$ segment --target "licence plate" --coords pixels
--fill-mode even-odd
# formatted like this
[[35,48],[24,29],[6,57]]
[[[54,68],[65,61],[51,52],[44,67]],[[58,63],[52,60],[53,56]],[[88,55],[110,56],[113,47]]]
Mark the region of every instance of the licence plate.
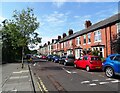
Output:
[[95,68],[99,68],[101,67],[97,67]]

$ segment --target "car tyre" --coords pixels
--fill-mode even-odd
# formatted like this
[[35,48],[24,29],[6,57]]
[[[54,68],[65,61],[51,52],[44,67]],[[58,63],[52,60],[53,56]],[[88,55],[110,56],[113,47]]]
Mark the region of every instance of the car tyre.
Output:
[[79,68],[78,67],[75,63],[74,66],[75,68]]
[[67,66],[67,64],[68,63],[64,62],[64,66]]
[[86,71],[89,72],[90,71],[90,67],[88,66],[86,66]]
[[105,70],[105,75],[110,78],[114,76],[114,71],[111,67],[107,67]]

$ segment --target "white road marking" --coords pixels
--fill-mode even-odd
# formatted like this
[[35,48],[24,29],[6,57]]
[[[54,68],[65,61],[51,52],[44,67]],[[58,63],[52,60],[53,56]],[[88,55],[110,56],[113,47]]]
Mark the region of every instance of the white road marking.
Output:
[[10,77],[10,79],[19,79],[19,77]]
[[18,72],[13,72],[13,74],[23,73],[20,71]]
[[85,81],[81,82],[81,84],[85,84],[91,82],[89,81]]
[[73,71],[72,73],[71,71],[64,69],[66,68],[62,68],[63,70],[70,74],[73,73],[73,74],[76,73],[78,72]]
[[20,72],[29,72],[29,70],[23,70]]
[[63,70],[70,74],[72,73],[64,68],[62,68]]
[[112,83],[116,83],[120,82],[119,80],[114,80],[116,81],[111,81]]
[[28,70],[22,70],[18,72],[13,72],[13,74],[19,74],[25,72],[23,73],[28,72],[30,71]]
[[19,78],[28,78],[28,76],[22,76]]
[[100,86],[101,85],[109,83],[110,82],[99,82]]
[[94,81],[100,81],[98,80],[91,80]]
[[98,85],[94,83],[93,83],[88,85],[93,86]]
[[28,76],[22,76],[18,77],[19,76],[15,77],[10,77],[10,79],[17,79],[28,78]]

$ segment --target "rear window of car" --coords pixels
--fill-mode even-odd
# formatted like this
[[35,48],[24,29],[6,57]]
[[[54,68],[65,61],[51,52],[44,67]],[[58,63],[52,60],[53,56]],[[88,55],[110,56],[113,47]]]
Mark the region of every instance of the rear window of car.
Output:
[[60,58],[67,58],[64,56],[62,57]]
[[114,60],[116,61],[120,61],[120,55],[116,56]]
[[72,59],[76,59],[75,58],[74,56],[68,56],[68,58]]
[[98,57],[91,57],[91,60],[100,60],[100,58]]
[[113,60],[113,58],[116,56],[111,56],[110,59]]

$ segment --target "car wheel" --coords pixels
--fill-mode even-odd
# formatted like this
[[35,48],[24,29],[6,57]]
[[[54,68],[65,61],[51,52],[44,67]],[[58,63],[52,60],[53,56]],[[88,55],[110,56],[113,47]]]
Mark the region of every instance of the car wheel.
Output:
[[114,71],[111,67],[107,67],[105,71],[106,76],[110,78],[114,76]]
[[73,67],[78,68],[76,64],[73,65],[75,66]]
[[61,64],[60,60],[59,63],[60,64]]
[[64,66],[68,65],[66,64],[68,63],[64,62]]
[[90,67],[88,66],[86,66],[86,71],[89,72],[90,71]]

